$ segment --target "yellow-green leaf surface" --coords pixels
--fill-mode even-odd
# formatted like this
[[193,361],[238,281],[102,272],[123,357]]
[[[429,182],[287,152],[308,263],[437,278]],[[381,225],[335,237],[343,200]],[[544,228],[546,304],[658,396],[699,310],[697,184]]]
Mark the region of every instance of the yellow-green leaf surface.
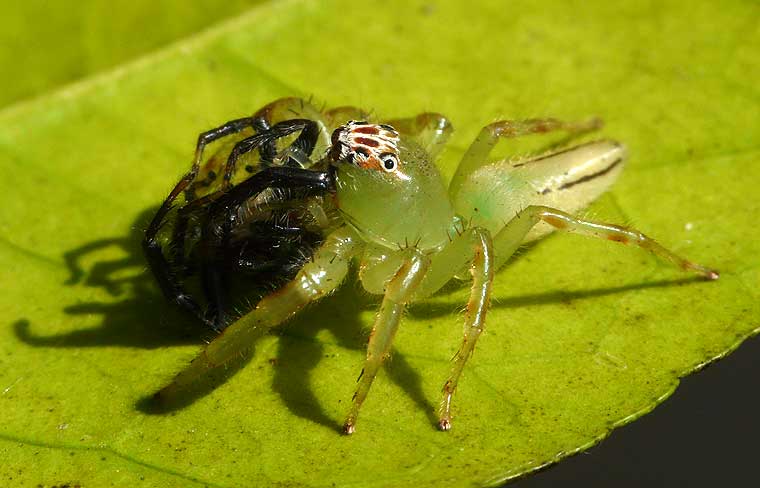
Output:
[[[759,281],[758,180],[760,10],[754,2],[520,2],[384,1],[371,12],[354,10],[358,2],[289,0],[264,4],[233,20],[114,70],[0,112],[0,272],[4,326],[0,331],[0,483],[6,486],[80,484],[84,486],[492,486],[592,445],[615,427],[648,412],[675,389],[679,377],[724,354],[760,327]],[[465,372],[455,402],[455,424],[449,434],[434,430],[432,414],[453,353],[461,340],[460,310],[467,298],[467,289],[458,286],[413,307],[398,334],[392,359],[376,381],[353,437],[337,433],[350,401],[377,300],[351,284],[291,322],[281,333],[258,342],[248,364],[215,390],[172,412],[153,412],[144,401],[192,357],[206,336],[162,299],[140,255],[139,242],[147,217],[188,166],[197,132],[287,95],[311,96],[330,105],[355,104],[392,117],[433,110],[448,114],[457,131],[440,164],[447,176],[481,126],[496,119],[550,115],[570,119],[598,115],[608,121],[604,133],[627,143],[632,157],[619,183],[590,210],[590,216],[634,225],[687,257],[722,270],[719,282],[697,282],[634,248],[558,234],[530,248],[498,275],[487,330]]]
[[99,0],[79,0],[74,4],[62,1],[26,0],[22,2],[7,2],[3,5],[0,34],[0,70],[3,74],[0,93],[0,106],[28,97],[44,93],[56,87],[106,69],[179,38],[202,30],[217,21],[242,12],[249,6],[263,0],[195,0],[191,2],[172,0],[133,0],[129,2],[110,2]]

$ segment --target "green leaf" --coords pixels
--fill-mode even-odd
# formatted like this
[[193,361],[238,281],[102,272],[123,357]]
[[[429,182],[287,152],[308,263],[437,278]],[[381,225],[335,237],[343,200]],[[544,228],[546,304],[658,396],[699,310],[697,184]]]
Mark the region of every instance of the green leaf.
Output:
[[[750,2],[555,2],[385,2],[370,13],[354,11],[356,2],[290,0],[266,3],[226,23],[106,73],[0,112],[0,280],[5,285],[0,300],[8,326],[0,330],[0,477],[9,486],[43,484],[186,486],[433,486],[494,485],[595,444],[613,428],[648,412],[677,388],[678,378],[726,354],[759,328],[760,231],[756,221],[760,120],[757,116],[760,39],[757,6]],[[598,114],[608,122],[604,133],[628,144],[632,158],[618,184],[589,211],[596,218],[634,225],[683,255],[722,271],[719,282],[693,281],[638,250],[568,235],[555,235],[534,246],[498,274],[487,330],[467,367],[455,401],[454,429],[437,433],[431,416],[452,356],[461,341],[460,309],[467,301],[467,289],[456,287],[412,307],[398,334],[392,360],[376,381],[353,437],[339,435],[378,300],[349,285],[257,344],[248,364],[217,389],[185,407],[163,415],[146,411],[141,404],[196,353],[204,335],[185,317],[163,301],[141,258],[139,241],[147,218],[188,166],[198,132],[286,95],[312,96],[332,106],[354,104],[394,117],[432,110],[448,114],[458,132],[440,163],[447,176],[481,126],[496,119],[551,115],[572,120]]]
[[171,0],[136,0],[116,3],[97,0],[80,0],[74,5],[68,2],[52,2],[41,0],[29,0],[22,2],[8,2],[3,7],[3,16],[0,20],[0,73],[4,73],[0,95],[0,107],[25,98],[42,94],[59,86],[112,67],[175,40],[199,31],[220,20],[241,13],[248,7],[263,0],[197,0],[190,2]]

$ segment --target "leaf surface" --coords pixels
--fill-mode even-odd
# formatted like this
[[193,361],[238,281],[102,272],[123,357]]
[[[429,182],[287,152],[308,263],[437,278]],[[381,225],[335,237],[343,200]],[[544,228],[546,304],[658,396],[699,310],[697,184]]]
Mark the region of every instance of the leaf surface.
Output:
[[0,106],[51,91],[57,87],[116,66],[177,39],[200,31],[220,20],[240,13],[263,0],[198,0],[191,2],[171,0],[138,0],[117,3],[94,0],[80,0],[74,5],[67,2],[50,2],[43,0],[29,0],[22,2],[9,2],[3,8],[0,33],[0,73],[4,73],[0,95]]
[[[10,485],[49,484],[180,486],[454,486],[498,484],[595,444],[613,428],[650,411],[674,390],[680,377],[725,354],[760,327],[758,199],[752,197],[760,180],[757,53],[760,49],[759,9],[752,2],[593,2],[540,5],[530,2],[386,2],[370,14],[354,11],[356,2],[290,0],[266,3],[219,26],[105,73],[0,112],[0,277],[5,292],[0,297],[7,326],[0,330],[0,477]],[[331,106],[353,104],[393,117],[433,110],[447,114],[458,131],[439,162],[447,176],[481,126],[496,119],[548,116],[576,119],[598,114],[608,122],[603,134],[627,143],[632,157],[618,184],[588,211],[595,218],[634,225],[683,255],[721,270],[719,282],[695,282],[637,250],[569,235],[555,235],[530,248],[498,275],[486,332],[467,367],[457,395],[453,431],[436,432],[432,416],[451,357],[461,341],[460,309],[467,301],[467,289],[454,287],[412,308],[397,337],[393,358],[375,382],[354,437],[338,435],[364,354],[363,350],[378,301],[351,284],[257,344],[248,364],[215,390],[182,409],[161,415],[144,410],[141,404],[196,353],[204,335],[162,299],[140,255],[141,232],[154,209],[188,166],[198,131],[247,114],[277,97],[308,95]]]

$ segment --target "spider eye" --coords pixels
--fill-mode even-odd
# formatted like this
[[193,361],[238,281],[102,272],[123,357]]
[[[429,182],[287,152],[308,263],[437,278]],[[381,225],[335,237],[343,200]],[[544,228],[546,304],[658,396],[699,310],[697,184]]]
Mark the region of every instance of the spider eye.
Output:
[[391,172],[395,171],[398,165],[398,159],[395,154],[388,153],[381,156],[381,160],[384,171]]

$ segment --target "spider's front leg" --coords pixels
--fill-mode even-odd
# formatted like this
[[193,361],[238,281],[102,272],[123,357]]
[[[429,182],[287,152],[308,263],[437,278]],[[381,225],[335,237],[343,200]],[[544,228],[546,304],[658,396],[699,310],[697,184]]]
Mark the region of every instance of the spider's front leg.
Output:
[[202,350],[184,370],[177,374],[173,381],[156,394],[157,398],[168,399],[191,384],[209,370],[222,366],[235,357],[249,349],[256,339],[291,317],[306,305],[330,293],[340,285],[345,277],[350,259],[357,251],[359,243],[354,233],[346,227],[341,227],[329,235],[310,261],[306,263],[293,280],[274,292],[260,300],[256,307],[228,327]]
[[400,252],[408,253],[399,269],[387,284],[381,306],[370,335],[365,362],[358,380],[358,386],[353,398],[353,404],[343,426],[344,433],[351,434],[355,431],[355,426],[360,408],[366,397],[373,381],[384,360],[388,355],[406,305],[411,299],[424,277],[429,267],[429,258],[417,248],[411,248]]
[[[425,112],[412,117],[383,120],[382,124],[390,125],[403,136],[412,138],[424,149],[431,158],[435,158],[443,148],[453,132],[452,124],[443,114],[431,112]],[[325,117],[328,123],[334,128],[345,123],[350,120],[365,121],[374,121],[375,118],[372,113],[353,106],[344,106],[331,109],[325,112]]]
[[339,106],[326,110],[324,114],[327,122],[333,130],[351,120],[360,121],[374,121],[375,117],[373,111],[368,111],[358,107],[352,106]]

